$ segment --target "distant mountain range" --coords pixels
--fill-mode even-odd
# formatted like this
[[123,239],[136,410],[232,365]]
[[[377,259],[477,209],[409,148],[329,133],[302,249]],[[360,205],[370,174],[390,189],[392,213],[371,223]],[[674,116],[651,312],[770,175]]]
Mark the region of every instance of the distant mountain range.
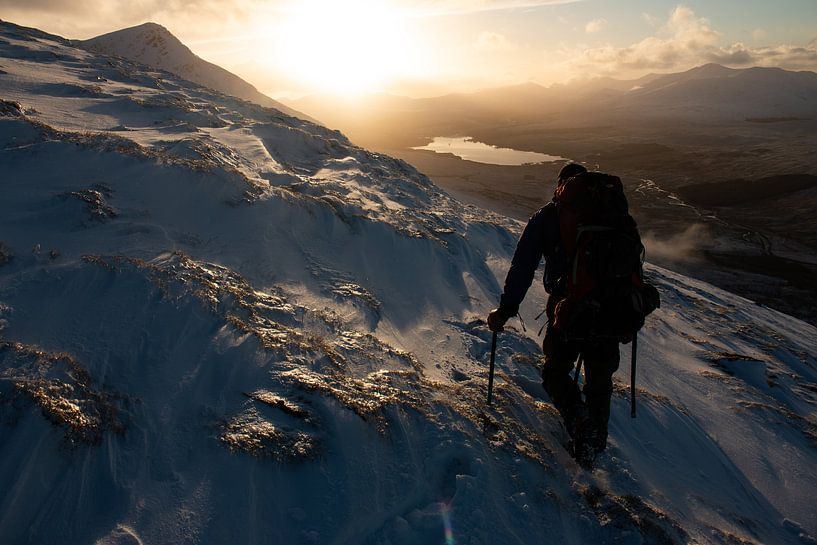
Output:
[[192,82],[268,107],[274,108],[289,115],[310,121],[314,119],[263,94],[248,82],[221,67],[200,58],[163,26],[149,22],[141,25],[112,32],[87,40],[73,42],[75,45],[94,52],[119,56],[144,65],[165,70]]
[[732,69],[714,64],[707,64],[682,73],[665,75],[632,88],[616,100],[618,106],[624,109],[642,108],[651,113],[667,112],[689,115],[697,113],[702,115],[734,118],[779,116],[810,117],[817,114],[817,74],[808,71],[794,72],[776,68],[757,67],[744,69]]
[[732,69],[716,64],[707,64],[680,73],[650,74],[634,80],[619,80],[611,78],[597,78],[546,87],[533,83],[482,90],[477,92],[418,99],[394,96],[376,95],[354,101],[343,101],[327,96],[311,96],[292,102],[299,108],[333,127],[349,132],[353,137],[373,123],[417,127],[461,127],[464,132],[471,126],[501,125],[510,123],[549,122],[560,126],[626,120],[670,119],[704,123],[774,118],[817,118],[817,74],[809,71],[796,72],[775,68]]

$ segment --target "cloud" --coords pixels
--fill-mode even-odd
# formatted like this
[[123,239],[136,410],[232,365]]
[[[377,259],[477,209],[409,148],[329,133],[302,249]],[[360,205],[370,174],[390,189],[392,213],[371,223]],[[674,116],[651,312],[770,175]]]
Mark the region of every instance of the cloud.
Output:
[[648,13],[644,12],[641,14],[641,18],[651,27],[656,27],[660,23],[660,19]]
[[586,49],[577,56],[574,63],[585,70],[609,73],[616,73],[628,70],[664,69],[673,68],[684,61],[700,56],[701,52],[715,47],[720,39],[719,33],[712,29],[707,19],[697,17],[691,9],[681,6],[675,8],[666,24],[662,27],[661,33],[667,37],[650,36],[637,43],[624,47],[607,46]]
[[817,69],[817,43],[812,42],[807,46],[803,47],[797,46],[785,45],[757,48],[746,51],[753,56],[753,63],[765,66],[778,66],[790,69],[814,70]]
[[718,64],[743,66],[748,65],[755,64],[757,59],[753,51],[749,50],[741,42],[727,48],[720,48],[712,50],[705,55],[705,60]]
[[704,61],[739,67],[755,66],[778,67],[790,70],[808,70],[813,71],[817,70],[817,43],[813,42],[806,46],[783,45],[751,48],[741,43],[737,43],[727,47],[716,48],[706,52],[702,57]]
[[588,22],[585,27],[586,33],[590,34],[599,32],[607,26],[608,22],[605,18],[598,18]]
[[505,35],[490,31],[483,31],[478,37],[475,43],[475,48],[480,51],[488,52],[497,51],[512,51],[518,48],[516,44],[509,40]]
[[817,66],[817,39],[806,46],[780,45],[772,47],[750,47],[738,42],[724,47],[721,43],[722,36],[706,18],[697,16],[693,10],[684,6],[677,6],[671,13],[668,19],[655,34],[629,46],[621,47],[610,45],[564,52],[571,58],[568,62],[571,72],[586,75],[615,75],[621,77],[631,77],[647,71],[660,71],[686,69],[702,64],[714,62],[738,67],[751,66],[775,66],[790,69],[801,69],[814,70]]

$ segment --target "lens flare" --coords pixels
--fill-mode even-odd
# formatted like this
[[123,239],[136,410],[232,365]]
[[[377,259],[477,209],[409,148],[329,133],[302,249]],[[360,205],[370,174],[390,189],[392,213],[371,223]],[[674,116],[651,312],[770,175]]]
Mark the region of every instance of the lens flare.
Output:
[[455,545],[455,542],[451,517],[451,509],[448,504],[444,502],[440,504],[441,517],[443,522],[445,538],[445,545]]

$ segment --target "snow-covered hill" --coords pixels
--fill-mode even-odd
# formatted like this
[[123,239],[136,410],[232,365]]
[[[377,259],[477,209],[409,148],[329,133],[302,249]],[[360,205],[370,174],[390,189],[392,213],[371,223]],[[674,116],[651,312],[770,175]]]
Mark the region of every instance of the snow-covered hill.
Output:
[[734,69],[711,63],[699,66],[683,72],[664,74],[650,74],[635,80],[617,80],[610,78],[598,78],[587,81],[578,81],[560,88],[554,86],[551,90],[569,97],[566,102],[559,102],[559,106],[589,112],[598,115],[605,113],[613,115],[626,114],[626,118],[643,119],[673,117],[695,122],[716,120],[721,123],[726,120],[743,121],[747,118],[801,117],[812,118],[817,112],[817,73],[806,71],[790,71],[777,68],[758,67]]
[[297,118],[313,121],[310,117],[279,102],[261,93],[251,84],[221,67],[200,58],[164,27],[158,24],[149,22],[141,25],[112,32],[87,40],[74,42],[80,47],[96,52],[108,55],[116,55],[150,67],[165,70],[190,81],[267,107],[274,108]]
[[653,267],[648,268],[665,301],[640,337],[639,418],[629,419],[626,364],[618,374],[609,452],[592,475],[578,468],[564,451],[561,427],[538,382],[539,347],[533,320],[544,300],[537,283],[522,308],[529,330],[511,329],[500,335],[494,407],[485,407],[489,335],[482,318],[496,301],[520,225],[457,202],[405,163],[354,146],[340,133],[113,58],[78,49],[61,38],[2,22],[0,29],[0,488],[0,543],[358,543],[383,544],[628,543],[815,544],[817,518],[811,502],[817,481],[817,332],[812,326],[699,282]]
[[774,68],[757,67],[742,69],[731,69],[715,64],[707,64],[681,73],[664,75],[642,84],[636,85],[622,97],[613,100],[613,106],[647,114],[684,116],[692,118],[708,116],[742,118],[759,118],[777,116],[801,116],[809,119],[817,113],[817,73],[806,71],[797,72]]

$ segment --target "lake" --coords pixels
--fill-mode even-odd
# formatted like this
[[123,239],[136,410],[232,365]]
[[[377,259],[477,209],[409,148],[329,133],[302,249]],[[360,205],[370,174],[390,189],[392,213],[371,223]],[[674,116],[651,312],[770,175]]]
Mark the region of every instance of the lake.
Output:
[[563,157],[534,152],[517,150],[509,148],[501,148],[476,141],[469,137],[435,137],[432,142],[424,146],[411,148],[417,150],[427,150],[439,153],[451,153],[465,160],[487,164],[504,165],[518,165],[560,161],[567,160]]

